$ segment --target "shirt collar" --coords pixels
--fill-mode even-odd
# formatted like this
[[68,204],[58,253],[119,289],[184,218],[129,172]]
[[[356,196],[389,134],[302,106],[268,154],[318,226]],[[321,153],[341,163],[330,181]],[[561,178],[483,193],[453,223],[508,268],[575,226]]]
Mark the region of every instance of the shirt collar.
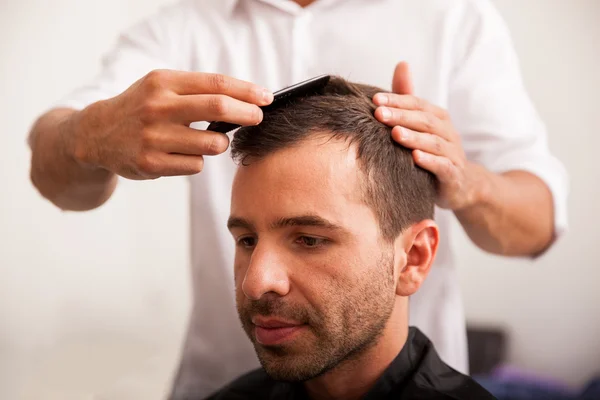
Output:
[[[218,0],[221,5],[222,6],[224,11],[229,15],[233,12],[235,8],[241,0]],[[327,3],[333,3],[338,2],[343,0],[319,0],[316,2]],[[264,1],[262,0],[254,0],[257,1]],[[284,0],[277,0],[280,1],[286,1]],[[370,1],[372,0],[367,0]]]
[[237,4],[240,0],[218,0],[218,1],[227,15],[231,14],[231,13],[235,8]]

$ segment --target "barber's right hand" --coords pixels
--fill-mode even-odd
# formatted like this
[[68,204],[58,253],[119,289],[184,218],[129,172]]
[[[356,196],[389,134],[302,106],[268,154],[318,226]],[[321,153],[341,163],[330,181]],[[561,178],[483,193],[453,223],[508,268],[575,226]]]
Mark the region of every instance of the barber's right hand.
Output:
[[153,179],[163,176],[190,175],[198,173],[203,169],[203,156],[223,153],[228,148],[229,140],[225,134],[194,129],[188,126],[194,121],[221,121],[247,126],[261,123],[263,115],[259,106],[268,105],[274,100],[271,92],[254,84],[218,74],[164,70],[157,70],[149,73],[117,97],[95,103],[80,112],[73,122],[76,126],[71,137],[67,139],[69,149],[75,159],[84,166],[105,169],[129,179]]

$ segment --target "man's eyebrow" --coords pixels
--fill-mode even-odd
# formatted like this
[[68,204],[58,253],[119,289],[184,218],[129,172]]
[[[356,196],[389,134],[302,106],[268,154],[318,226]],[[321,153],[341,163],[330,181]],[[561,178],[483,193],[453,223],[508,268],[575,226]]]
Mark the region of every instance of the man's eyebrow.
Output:
[[242,218],[233,216],[230,216],[228,220],[227,225],[228,229],[231,230],[235,228],[243,228],[249,230],[254,230],[254,228],[253,224],[246,220]]
[[299,216],[289,217],[279,219],[275,222],[271,224],[270,229],[277,229],[292,226],[305,226],[320,227],[333,230],[345,230],[340,226],[335,224],[323,218],[316,215],[303,215]]
[[[302,216],[287,217],[281,218],[271,224],[269,228],[272,229],[280,229],[285,227],[298,226],[307,226],[318,227],[338,231],[345,231],[344,228],[316,215],[300,215]],[[234,216],[230,216],[227,223],[228,230],[238,228],[246,229],[254,232],[255,228],[254,225],[250,222],[243,218]]]

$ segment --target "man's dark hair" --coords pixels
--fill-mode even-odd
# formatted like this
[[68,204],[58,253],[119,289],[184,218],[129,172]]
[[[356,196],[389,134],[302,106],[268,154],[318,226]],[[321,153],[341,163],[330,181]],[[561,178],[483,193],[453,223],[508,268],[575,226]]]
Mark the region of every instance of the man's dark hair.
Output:
[[372,101],[373,95],[384,90],[362,84],[352,83],[338,77],[332,77],[327,85],[320,94],[296,99],[285,105],[266,112],[260,125],[240,128],[234,135],[231,146],[232,156],[235,161],[244,164],[263,158],[279,150],[293,146],[308,138],[316,135],[344,140],[351,146],[356,145],[358,160],[365,178],[363,186],[365,202],[371,207],[377,217],[383,237],[387,240],[392,240],[413,223],[434,217],[435,181],[432,174],[415,165],[410,150],[396,143],[391,136],[391,128],[378,121],[374,116],[375,105]]

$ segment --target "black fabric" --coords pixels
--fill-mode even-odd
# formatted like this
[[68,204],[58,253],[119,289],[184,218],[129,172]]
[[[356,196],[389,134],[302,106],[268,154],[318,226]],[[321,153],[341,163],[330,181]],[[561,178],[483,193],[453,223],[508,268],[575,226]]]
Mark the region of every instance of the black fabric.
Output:
[[[494,397],[471,378],[460,373],[448,366],[440,359],[431,342],[418,328],[411,327],[409,333],[407,342],[398,355],[362,400],[398,399],[427,400],[433,399],[450,400],[474,399],[481,400],[494,399]],[[276,400],[309,400],[302,383],[292,383],[273,381],[262,368],[253,371],[239,378],[208,398],[208,400],[240,400],[253,399]]]

